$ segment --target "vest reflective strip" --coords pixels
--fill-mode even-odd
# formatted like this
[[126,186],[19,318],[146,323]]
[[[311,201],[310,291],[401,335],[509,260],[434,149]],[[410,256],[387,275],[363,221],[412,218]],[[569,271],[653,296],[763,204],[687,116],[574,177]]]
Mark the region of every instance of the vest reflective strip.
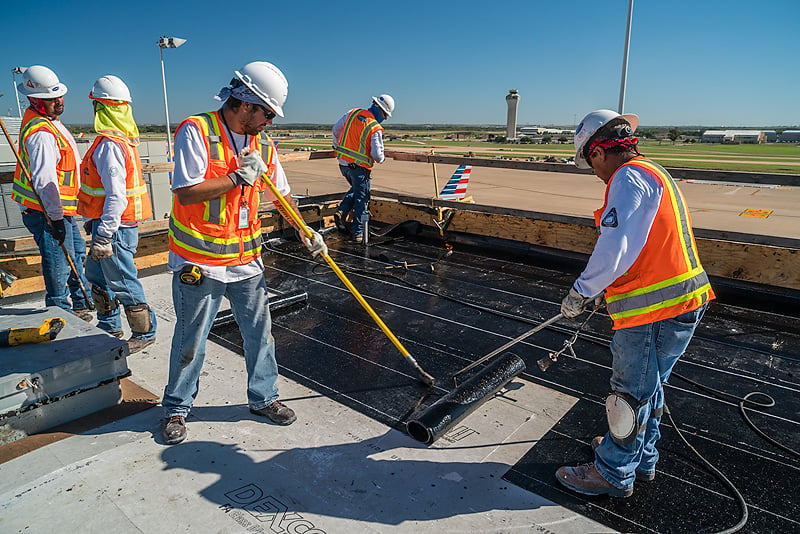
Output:
[[703,302],[708,298],[707,294],[711,287],[706,273],[701,266],[689,272],[652,285],[622,294],[609,296],[606,297],[608,311],[614,319],[620,319],[656,311],[698,298]]
[[[365,164],[371,167],[374,163],[374,159],[367,155],[367,144],[371,136],[379,125],[376,121],[371,120],[363,129],[359,142],[359,151],[357,152],[344,146],[339,143],[339,146],[335,147],[335,151],[352,158],[357,161]],[[344,142],[348,139],[351,126],[356,117],[361,112],[353,112],[348,119],[343,131],[341,141]]]
[[261,233],[260,229],[252,235],[242,238],[243,249],[241,254],[239,248],[239,236],[228,239],[206,236],[193,231],[171,218],[169,226],[170,235],[180,247],[195,253],[216,258],[235,258],[259,253],[261,245],[260,241]]
[[74,185],[73,181],[74,177],[74,171],[67,171],[62,173],[63,175],[63,185],[67,186],[71,186],[70,187]]
[[219,197],[205,202],[204,220],[215,224],[224,225],[226,221],[226,212],[225,208],[227,204],[227,198],[226,200],[227,192]]
[[670,195],[670,201],[674,211],[678,216],[676,222],[679,224],[680,232],[679,236],[682,244],[682,250],[684,254],[684,259],[688,269],[695,269],[700,265],[696,251],[694,250],[691,229],[690,230],[688,211],[684,200],[674,181],[665,169],[654,162],[637,160],[631,163],[633,166],[641,166],[652,172],[658,174],[662,179],[666,189]]
[[221,132],[220,126],[217,122],[212,114],[205,113],[197,116],[205,121],[203,133],[207,140],[209,148],[209,159],[218,160],[222,160],[222,139],[220,135],[211,135],[211,132]]
[[[12,188],[12,200],[28,202],[43,209],[39,202],[34,194],[33,188],[24,171],[21,170],[19,180],[15,179]],[[42,117],[36,117],[28,122],[20,133],[19,140],[20,148],[24,147],[32,128],[42,124],[52,124],[48,120]],[[63,186],[70,187],[74,186],[75,171],[57,171],[59,189]],[[64,196],[59,190],[62,208],[72,212],[77,208],[77,197]],[[54,125],[52,130],[46,127],[47,131],[54,134],[58,147],[67,147],[68,142]],[[30,164],[27,150],[20,150],[20,157],[23,165],[30,173]],[[71,214],[65,212],[66,216]]]

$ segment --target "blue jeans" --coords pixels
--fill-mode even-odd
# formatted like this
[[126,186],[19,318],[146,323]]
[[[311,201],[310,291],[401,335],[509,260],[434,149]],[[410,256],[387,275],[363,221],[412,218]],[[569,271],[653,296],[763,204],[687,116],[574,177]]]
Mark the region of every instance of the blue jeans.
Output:
[[[112,240],[113,253],[111,257],[102,259],[98,262],[89,257],[86,262],[85,272],[90,284],[108,292],[110,300],[116,297],[123,306],[146,304],[146,300],[143,287],[138,278],[138,272],[134,262],[134,257],[138,244],[138,227],[119,227]],[[98,306],[97,315],[99,328],[107,332],[122,332],[121,311],[119,307],[105,314]],[[150,310],[151,322],[152,326],[149,332],[143,333],[132,332],[132,337],[148,340],[156,338],[156,318],[154,312]],[[92,228],[95,237],[100,220],[95,219]]]
[[172,283],[173,303],[176,316],[176,323],[171,348],[168,383],[165,389],[162,402],[166,417],[188,414],[199,389],[199,381],[205,355],[207,338],[223,298],[227,297],[243,338],[244,355],[248,380],[247,397],[250,408],[261,409],[278,399],[278,390],[275,384],[278,376],[278,370],[275,358],[275,343],[271,331],[271,318],[268,305],[268,291],[263,275],[232,283],[225,283],[206,277],[197,285],[189,285],[181,282],[178,274],[174,274]]
[[352,210],[353,216],[351,230],[351,234],[355,237],[363,235],[362,217],[367,208],[370,197],[370,170],[359,166],[349,167],[351,166],[340,165],[340,171],[350,185],[349,189],[340,203],[338,209],[344,216]]
[[[79,280],[72,271],[61,247],[52,235],[52,231],[43,213],[33,209],[27,209],[21,212],[23,223],[32,234],[39,249],[42,261],[42,272],[46,289],[45,302],[46,306],[57,306],[68,311],[93,307],[90,296],[88,301],[80,288]],[[84,274],[84,262],[86,258],[86,244],[82,237],[74,216],[64,216],[66,234],[64,245],[72,260],[84,286],[88,290],[88,284]]]
[[636,471],[653,474],[659,456],[655,446],[660,436],[660,417],[651,416],[651,412],[664,408],[664,393],[662,384],[666,383],[674,366],[687,347],[706,309],[707,304],[696,310],[668,319],[640,326],[616,330],[611,343],[611,350],[613,355],[611,385],[612,391],[627,393],[639,401],[638,422],[646,427],[629,446],[619,446],[607,433],[595,451],[595,464],[598,471],[608,482],[621,489],[633,487]]

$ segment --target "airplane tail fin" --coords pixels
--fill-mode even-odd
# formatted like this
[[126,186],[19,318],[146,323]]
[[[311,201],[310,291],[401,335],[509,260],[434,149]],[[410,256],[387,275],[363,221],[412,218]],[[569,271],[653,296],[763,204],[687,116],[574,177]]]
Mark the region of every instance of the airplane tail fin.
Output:
[[439,193],[439,198],[443,200],[461,200],[465,198],[470,176],[472,165],[460,165]]

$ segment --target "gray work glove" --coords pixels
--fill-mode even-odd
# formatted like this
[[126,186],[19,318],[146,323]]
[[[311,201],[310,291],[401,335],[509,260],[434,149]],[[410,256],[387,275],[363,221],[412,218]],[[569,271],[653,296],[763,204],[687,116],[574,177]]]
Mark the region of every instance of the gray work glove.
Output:
[[98,234],[92,240],[90,250],[90,255],[93,260],[98,261],[102,259],[111,257],[113,255],[112,238],[105,237]]
[[574,319],[583,313],[589,303],[596,300],[591,297],[586,297],[582,295],[573,287],[563,299],[561,305],[561,312],[563,316],[569,319]]
[[303,244],[305,245],[314,257],[321,253],[324,255],[328,255],[328,248],[324,241],[323,237],[318,232],[311,230],[313,236],[313,241],[309,239],[304,235],[301,234]]
[[251,151],[247,146],[239,155],[237,159],[240,167],[232,173],[237,177],[236,185],[246,184],[252,186],[261,176],[267,172],[268,168],[258,151]]

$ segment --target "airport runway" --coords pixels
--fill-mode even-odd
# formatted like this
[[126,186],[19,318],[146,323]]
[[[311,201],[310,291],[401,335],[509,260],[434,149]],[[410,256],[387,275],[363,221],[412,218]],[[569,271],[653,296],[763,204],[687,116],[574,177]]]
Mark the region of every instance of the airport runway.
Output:
[[[689,205],[695,228],[764,235],[800,239],[800,188],[733,184],[703,183],[681,180],[679,186]],[[605,186],[599,179],[591,175],[474,167],[467,193],[479,204],[575,216],[591,217],[593,211],[602,205]],[[372,189],[420,196],[434,196],[432,164],[389,160],[373,169]],[[323,159],[284,163],[285,169],[294,193],[317,195],[346,191],[347,183],[339,172],[337,163],[332,159]],[[438,183],[441,189],[457,166],[437,164]],[[740,215],[747,210],[772,210],[765,219]]]

